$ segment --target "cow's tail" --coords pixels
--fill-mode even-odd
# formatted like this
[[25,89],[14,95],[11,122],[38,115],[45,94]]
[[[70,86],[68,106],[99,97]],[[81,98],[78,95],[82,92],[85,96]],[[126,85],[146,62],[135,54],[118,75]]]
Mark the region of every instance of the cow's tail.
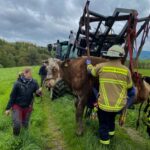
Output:
[[143,101],[140,105],[139,109],[138,118],[136,122],[136,130],[137,130],[140,124],[140,122],[141,110],[144,102]]

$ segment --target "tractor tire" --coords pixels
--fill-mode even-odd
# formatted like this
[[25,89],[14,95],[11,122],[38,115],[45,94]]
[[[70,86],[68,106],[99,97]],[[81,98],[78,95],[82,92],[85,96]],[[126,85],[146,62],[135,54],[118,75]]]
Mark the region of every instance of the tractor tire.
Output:
[[54,100],[64,95],[64,94],[69,92],[70,91],[71,91],[67,85],[63,80],[60,80],[53,88],[51,91],[51,99]]

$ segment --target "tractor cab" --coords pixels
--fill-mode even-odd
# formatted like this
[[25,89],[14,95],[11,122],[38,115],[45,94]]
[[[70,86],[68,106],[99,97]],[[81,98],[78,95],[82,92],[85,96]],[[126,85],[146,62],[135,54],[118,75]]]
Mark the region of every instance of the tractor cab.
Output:
[[[77,49],[76,51],[71,51],[68,58],[66,56],[68,49],[68,41],[62,41],[58,44],[60,44],[60,58],[58,59],[63,60],[70,58],[69,59],[77,58],[78,57],[77,53]],[[56,51],[57,47],[57,43],[53,43],[55,44],[48,44],[48,50],[51,54],[52,57],[56,57],[57,55],[57,49]]]

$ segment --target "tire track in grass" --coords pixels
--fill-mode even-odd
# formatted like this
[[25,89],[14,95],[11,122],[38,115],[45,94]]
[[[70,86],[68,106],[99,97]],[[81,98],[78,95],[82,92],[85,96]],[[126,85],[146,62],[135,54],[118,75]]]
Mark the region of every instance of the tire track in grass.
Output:
[[145,140],[141,135],[140,137],[139,132],[129,127],[123,127],[123,128],[132,140],[138,142],[136,143],[140,143],[145,144]]
[[50,101],[48,98],[47,100],[44,96],[43,101],[43,111],[45,112],[46,116],[45,129],[44,127],[45,133],[49,134],[49,136],[47,140],[48,140],[47,142],[47,146],[46,150],[66,150],[68,149],[63,139],[63,138],[60,128],[55,122],[53,117],[52,116],[50,109],[50,103],[48,103],[48,99]]

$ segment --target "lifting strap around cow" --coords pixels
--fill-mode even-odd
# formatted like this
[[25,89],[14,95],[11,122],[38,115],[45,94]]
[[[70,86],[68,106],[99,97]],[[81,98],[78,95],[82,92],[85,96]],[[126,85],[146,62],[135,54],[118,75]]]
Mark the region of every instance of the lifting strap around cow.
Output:
[[134,16],[133,18],[129,18],[128,22],[127,37],[125,46],[125,50],[127,48],[129,52],[130,67],[131,73],[133,73],[133,67],[134,69],[133,62],[133,47],[134,49],[133,45],[135,41],[136,44],[136,33],[137,19],[137,15],[138,15],[136,11],[136,13],[134,12],[133,16]]

